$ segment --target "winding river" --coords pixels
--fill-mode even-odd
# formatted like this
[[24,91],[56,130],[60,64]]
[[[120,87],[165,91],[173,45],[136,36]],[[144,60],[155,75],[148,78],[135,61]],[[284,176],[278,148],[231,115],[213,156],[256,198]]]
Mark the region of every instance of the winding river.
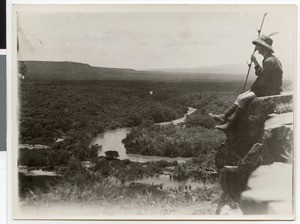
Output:
[[[172,161],[184,162],[190,159],[191,158],[184,158],[180,157],[172,158],[168,157],[152,156],[147,156],[136,154],[127,154],[124,146],[122,142],[122,141],[131,130],[131,128],[121,128],[113,130],[108,130],[100,134],[94,139],[92,140],[91,145],[98,144],[98,145],[102,145],[102,149],[99,152],[99,156],[103,156],[105,155],[105,151],[112,150],[118,151],[120,160],[127,159],[128,159],[135,162],[143,162],[163,160],[171,162]],[[187,116],[195,112],[197,110],[194,108],[189,107],[187,113],[181,118],[169,122],[157,123],[160,125],[177,124],[184,122]]]
[[[163,160],[168,161],[177,161],[181,163],[191,159],[179,157],[175,158],[154,156],[146,156],[135,154],[127,154],[124,146],[122,141],[131,130],[131,128],[120,128],[113,130],[108,130],[103,133],[99,134],[90,144],[95,144],[102,145],[102,149],[99,153],[99,155],[105,155],[105,151],[111,150],[115,150],[119,152],[120,159],[128,159],[132,161],[139,162],[143,162]],[[195,189],[201,187],[208,187],[212,184],[206,185],[200,182],[195,182],[190,178],[181,181],[172,179],[169,174],[162,174],[154,176],[147,177],[134,181],[137,183],[157,185],[157,184],[161,185],[162,189],[171,189],[175,190],[182,189]],[[48,183],[49,184],[52,180],[54,184],[56,178],[61,178],[54,172],[50,172],[39,170],[33,170],[29,171],[25,168],[19,167],[19,178],[22,178],[23,184],[25,187],[29,182],[29,185],[36,185],[42,187]],[[187,112],[184,117],[169,122],[157,123],[160,125],[174,124],[178,124],[184,122],[187,116],[195,112],[196,109],[189,107]],[[31,182],[34,181],[34,184]]]

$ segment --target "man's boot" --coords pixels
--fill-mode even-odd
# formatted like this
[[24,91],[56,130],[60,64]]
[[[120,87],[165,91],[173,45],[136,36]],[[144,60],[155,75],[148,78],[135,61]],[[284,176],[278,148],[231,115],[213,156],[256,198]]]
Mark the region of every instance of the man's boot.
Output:
[[239,107],[237,107],[236,111],[233,116],[230,120],[230,121],[224,124],[220,125],[216,125],[215,128],[220,129],[218,130],[224,131],[224,132],[228,130],[234,126],[235,126],[235,125],[241,116],[244,112],[244,109],[243,109]]
[[230,107],[225,110],[223,114],[217,115],[211,113],[207,114],[217,122],[221,124],[225,124],[227,122],[227,118],[233,114],[236,110],[237,109],[237,105],[236,104],[232,104]]

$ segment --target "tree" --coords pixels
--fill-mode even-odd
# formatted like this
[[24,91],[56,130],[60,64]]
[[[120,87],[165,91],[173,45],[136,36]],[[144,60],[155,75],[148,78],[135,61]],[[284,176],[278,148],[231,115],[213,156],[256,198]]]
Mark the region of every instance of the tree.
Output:
[[107,151],[105,152],[106,158],[110,160],[114,160],[118,158],[119,156],[119,155],[118,151],[112,150]]
[[68,160],[69,162],[71,155],[69,154],[71,153],[65,150],[62,150],[58,152],[59,154],[58,153],[57,164],[60,165],[64,165],[68,164]]
[[26,76],[27,72],[27,66],[26,65],[22,60],[19,65],[19,72],[24,78]]

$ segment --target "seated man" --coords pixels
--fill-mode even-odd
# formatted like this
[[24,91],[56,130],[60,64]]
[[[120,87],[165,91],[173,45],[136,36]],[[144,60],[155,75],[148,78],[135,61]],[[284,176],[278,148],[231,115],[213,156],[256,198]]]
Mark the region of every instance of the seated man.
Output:
[[[255,63],[255,74],[258,76],[255,81],[251,87],[251,89],[239,95],[233,105],[231,105],[222,115],[216,115],[209,112],[209,116],[222,125],[215,126],[218,130],[226,131],[233,126],[245,109],[247,105],[253,98],[257,97],[273,95],[277,95],[281,92],[282,80],[282,67],[280,61],[271,53],[274,53],[272,46],[273,40],[265,35],[262,35],[257,39],[252,42],[255,46],[255,50],[264,57],[262,68],[258,63],[255,56],[252,56],[251,60]],[[234,114],[232,118],[229,121],[228,118],[233,114]]]

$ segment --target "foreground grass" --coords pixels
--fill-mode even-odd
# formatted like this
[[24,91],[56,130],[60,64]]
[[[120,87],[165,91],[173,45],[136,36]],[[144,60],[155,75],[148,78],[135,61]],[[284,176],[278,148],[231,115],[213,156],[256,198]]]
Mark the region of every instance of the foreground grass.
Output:
[[162,190],[157,186],[133,183],[127,186],[118,184],[113,180],[106,179],[105,181],[97,182],[81,185],[67,183],[58,185],[52,188],[49,193],[39,194],[32,192],[30,197],[24,198],[21,203],[21,207],[26,211],[41,211],[44,213],[48,211],[55,212],[55,215],[63,215],[60,210],[54,208],[64,207],[64,211],[73,208],[80,206],[85,212],[80,214],[85,216],[94,215],[101,217],[118,215],[170,215],[179,213],[184,214],[214,214],[221,192],[220,188],[217,186],[204,187],[193,190]]
[[[161,185],[137,183],[141,178],[173,170],[172,174],[174,179],[181,179],[192,178],[196,181],[203,181],[206,177],[204,172],[198,169],[195,161],[186,164],[170,163],[165,161],[153,162],[144,164],[131,162],[127,160],[114,160],[110,161],[100,157],[93,167],[87,168],[83,167],[79,161],[73,161],[64,172],[64,175],[56,179],[52,179],[42,186],[31,188],[24,186],[20,196],[21,206],[26,211],[30,213],[42,210],[44,212],[50,209],[52,213],[58,207],[63,205],[69,207],[82,207],[86,212],[81,215],[93,214],[99,216],[113,215],[110,209],[129,215],[146,215],[153,214],[162,215],[175,214],[180,208],[184,212],[192,212],[184,210],[190,206],[195,206],[195,210],[204,203],[209,203],[209,206],[200,211],[195,212],[200,214],[213,214],[221,192],[219,187],[216,183],[207,182],[196,188],[180,187],[166,188]],[[23,184],[27,179],[22,178],[20,183]],[[61,211],[56,211],[54,215],[59,215]],[[48,180],[42,179],[43,184]],[[31,187],[33,182],[29,182]]]

